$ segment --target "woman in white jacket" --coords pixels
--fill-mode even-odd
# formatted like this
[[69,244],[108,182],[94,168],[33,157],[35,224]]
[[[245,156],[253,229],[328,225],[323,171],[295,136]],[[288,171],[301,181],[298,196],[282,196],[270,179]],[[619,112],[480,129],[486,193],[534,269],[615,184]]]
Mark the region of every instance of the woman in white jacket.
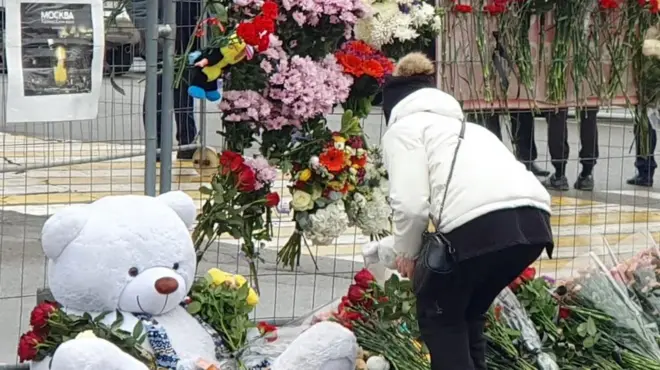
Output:
[[[486,370],[485,358],[484,315],[497,295],[546,249],[551,256],[553,244],[550,222],[551,197],[542,185],[490,131],[478,125],[464,122],[464,115],[457,100],[436,88],[433,63],[421,53],[412,53],[399,60],[393,76],[385,83],[383,108],[388,124],[382,144],[390,182],[390,194],[394,226],[394,245],[397,255],[397,268],[402,275],[412,279],[417,299],[418,318],[422,337],[430,351],[433,370]],[[424,234],[431,219],[449,246],[451,268],[445,271],[434,270],[436,255],[422,248]]]

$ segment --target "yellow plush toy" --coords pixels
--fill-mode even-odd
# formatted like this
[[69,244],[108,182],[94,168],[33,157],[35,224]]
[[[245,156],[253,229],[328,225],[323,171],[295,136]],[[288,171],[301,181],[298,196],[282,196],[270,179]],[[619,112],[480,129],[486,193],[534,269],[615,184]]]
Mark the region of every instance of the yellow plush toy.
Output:
[[204,52],[197,51],[189,54],[189,63],[195,67],[191,79],[191,83],[187,93],[193,97],[199,99],[207,99],[211,101],[217,101],[221,99],[217,81],[222,75],[223,69],[230,65],[236,64],[245,59],[251,57],[252,53],[250,46],[246,45],[235,33],[229,37],[227,45],[216,49],[210,49]]

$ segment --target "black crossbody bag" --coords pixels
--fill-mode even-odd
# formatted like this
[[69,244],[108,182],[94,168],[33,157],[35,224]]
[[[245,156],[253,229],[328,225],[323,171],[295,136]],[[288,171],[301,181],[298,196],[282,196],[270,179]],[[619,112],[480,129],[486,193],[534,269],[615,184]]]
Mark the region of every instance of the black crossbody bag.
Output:
[[[444,191],[439,213],[434,232],[425,231],[422,236],[422,247],[418,262],[423,264],[422,269],[416,269],[415,273],[417,282],[421,286],[431,273],[442,274],[449,274],[453,270],[455,263],[455,250],[445,236],[439,230],[441,223],[442,215],[455,166],[458,152],[465,135],[466,125],[465,119],[463,119],[457,145],[455,149]],[[418,270],[427,270],[425,271],[416,271]]]

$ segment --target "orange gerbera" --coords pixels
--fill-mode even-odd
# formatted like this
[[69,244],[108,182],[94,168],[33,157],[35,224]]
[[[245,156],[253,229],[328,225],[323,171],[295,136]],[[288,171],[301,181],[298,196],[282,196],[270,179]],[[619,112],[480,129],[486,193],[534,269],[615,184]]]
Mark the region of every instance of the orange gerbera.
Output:
[[346,160],[345,156],[344,151],[332,147],[329,148],[319,156],[319,160],[321,165],[326,168],[329,172],[334,173],[339,173],[345,168],[346,164]]
[[363,41],[357,40],[358,41],[353,41],[348,43],[347,48],[350,51],[357,53],[367,54],[371,54],[374,53],[374,49]]
[[361,67],[361,62],[360,58],[354,55],[340,52],[335,54],[338,61],[342,66],[345,73],[358,77],[363,74],[363,70]]
[[382,78],[384,74],[384,69],[382,65],[378,62],[374,60],[368,60],[361,63],[361,70],[366,74],[376,79]]

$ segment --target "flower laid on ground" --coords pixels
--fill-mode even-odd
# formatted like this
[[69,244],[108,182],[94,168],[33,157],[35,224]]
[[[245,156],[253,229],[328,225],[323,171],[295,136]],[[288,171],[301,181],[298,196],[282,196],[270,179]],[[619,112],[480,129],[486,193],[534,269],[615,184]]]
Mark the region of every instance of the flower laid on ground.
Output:
[[356,40],[345,43],[340,50],[335,53],[338,63],[342,66],[344,73],[352,76],[354,81],[347,99],[342,105],[343,109],[353,111],[355,115],[362,118],[367,116],[371,110],[371,104],[375,96],[379,91],[382,86],[385,77],[391,74],[394,68],[394,64],[381,52],[362,41]]
[[203,278],[197,280],[193,285],[190,296],[190,300],[186,307],[189,313],[198,317],[222,335],[223,342],[229,352],[234,354],[244,348],[246,344],[248,329],[255,327],[249,316],[259,301],[258,293],[250,286],[242,275],[236,275],[225,272],[216,268],[211,268]]
[[296,231],[278,253],[278,261],[293,269],[300,255],[303,235],[307,236],[317,245],[324,245],[329,243],[340,235],[349,226],[349,220],[345,210],[344,200],[351,196],[357,187],[363,184],[368,155],[362,139],[362,132],[358,118],[353,116],[352,111],[346,111],[342,117],[341,131],[331,132],[324,126],[318,130],[318,137],[309,137],[301,140],[299,146],[294,146],[290,151],[290,160],[292,164],[290,191],[292,195],[291,208],[294,212],[294,219],[296,223]]
[[373,2],[371,15],[363,20],[358,22],[355,28],[356,38],[383,51],[390,58],[397,59],[410,52],[422,50],[433,42],[442,29],[442,8],[436,8],[423,1],[386,0]]
[[224,234],[228,234],[235,238],[242,240],[241,251],[248,261],[250,268],[250,278],[255,288],[259,291],[255,263],[259,256],[255,241],[270,240],[271,214],[272,210],[279,202],[279,195],[271,190],[273,183],[277,177],[277,170],[269,165],[266,159],[260,156],[247,158],[238,153],[230,151],[225,151],[220,154],[218,172],[212,179],[210,185],[201,187],[200,192],[208,197],[197,218],[198,222],[193,233],[198,263],[215,240]]
[[99,337],[112,343],[128,354],[139,360],[151,368],[155,365],[155,359],[141,347],[147,336],[139,322],[132,334],[119,328],[124,318],[119,313],[115,322],[110,325],[103,324],[102,320],[109,313],[104,313],[97,317],[93,317],[88,314],[80,316],[66,313],[55,302],[42,302],[35,307],[31,313],[30,318],[31,330],[21,335],[17,348],[17,352],[20,362],[33,361],[42,361],[53,356],[58,346],[66,341],[81,335]]

